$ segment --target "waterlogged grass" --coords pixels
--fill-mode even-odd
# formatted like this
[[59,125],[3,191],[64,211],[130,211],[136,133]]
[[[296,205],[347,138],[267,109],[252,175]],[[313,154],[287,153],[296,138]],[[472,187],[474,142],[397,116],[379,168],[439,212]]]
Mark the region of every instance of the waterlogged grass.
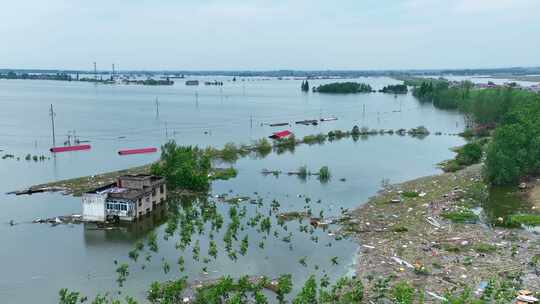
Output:
[[475,223],[479,221],[479,217],[473,211],[469,209],[461,208],[461,209],[454,211],[449,211],[441,213],[441,216],[453,222],[458,223]]
[[236,177],[238,173],[236,169],[231,167],[232,168],[218,169],[214,169],[212,174],[211,179],[216,180],[227,180]]
[[483,149],[484,145],[488,142],[485,140],[477,140],[477,141],[469,143],[453,150],[457,153],[455,158],[441,163],[440,166],[445,172],[455,172],[462,169],[466,167],[480,162],[482,157]]
[[497,251],[497,247],[495,245],[484,243],[477,243],[479,244],[475,244],[473,247],[474,250],[480,253],[492,253]]
[[508,224],[511,226],[518,226],[522,225],[529,226],[540,226],[540,215],[538,214],[517,214],[509,216],[508,220]]
[[419,193],[415,191],[404,191],[401,195],[406,198],[414,198],[419,196]]
[[302,138],[303,143],[310,145],[317,144],[322,144],[326,141],[327,137],[325,134],[319,133],[321,134],[313,135],[307,135]]

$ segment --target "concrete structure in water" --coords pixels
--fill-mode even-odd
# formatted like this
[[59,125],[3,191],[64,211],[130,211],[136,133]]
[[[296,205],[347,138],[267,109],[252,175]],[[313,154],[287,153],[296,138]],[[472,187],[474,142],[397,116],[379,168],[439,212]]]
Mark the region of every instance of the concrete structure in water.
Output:
[[132,221],[149,213],[158,205],[163,203],[166,199],[167,195],[167,191],[164,178],[150,175],[140,174],[138,175],[127,175],[119,177],[116,183],[110,184],[88,192],[84,193],[82,197],[82,215],[84,221],[97,222],[102,222],[110,220],[117,220]]

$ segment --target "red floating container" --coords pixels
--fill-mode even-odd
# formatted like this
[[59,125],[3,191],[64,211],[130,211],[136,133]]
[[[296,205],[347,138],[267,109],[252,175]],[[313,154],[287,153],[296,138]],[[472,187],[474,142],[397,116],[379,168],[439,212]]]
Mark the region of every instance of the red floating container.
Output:
[[153,153],[157,152],[157,148],[153,147],[148,148],[131,149],[127,149],[118,151],[118,154],[121,155],[143,154],[148,153]]
[[285,130],[283,131],[273,133],[273,135],[269,136],[269,138],[276,139],[280,139],[288,136],[292,134],[293,133],[287,130]]
[[54,147],[50,148],[50,152],[56,153],[60,152],[79,151],[83,150],[87,150],[91,149],[91,146],[89,145],[76,145],[74,146],[70,146]]

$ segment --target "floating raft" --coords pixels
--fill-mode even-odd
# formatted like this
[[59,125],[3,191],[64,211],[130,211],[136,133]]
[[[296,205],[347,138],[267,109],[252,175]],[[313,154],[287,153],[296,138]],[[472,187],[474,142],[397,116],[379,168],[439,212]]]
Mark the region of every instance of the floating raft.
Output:
[[87,150],[91,149],[91,146],[86,144],[84,145],[65,146],[61,147],[54,147],[50,148],[50,152],[56,153],[63,152],[76,151]]
[[269,126],[273,127],[282,126],[286,126],[290,124],[288,123],[271,123],[273,124],[269,124]]
[[149,153],[153,153],[157,152],[157,148],[153,147],[151,147],[147,148],[131,149],[127,149],[118,151],[118,154],[121,155],[143,154]]
[[297,124],[310,125],[316,125],[318,124],[318,120],[304,120],[300,121],[296,121],[295,123]]

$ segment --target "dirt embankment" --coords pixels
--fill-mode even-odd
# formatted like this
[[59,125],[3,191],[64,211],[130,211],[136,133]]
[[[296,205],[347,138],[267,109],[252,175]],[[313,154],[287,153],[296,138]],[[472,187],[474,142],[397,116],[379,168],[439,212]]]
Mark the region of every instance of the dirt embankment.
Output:
[[28,189],[12,192],[15,194],[29,194],[37,192],[50,192],[59,191],[76,196],[81,196],[83,193],[102,186],[116,182],[119,176],[130,174],[146,174],[150,172],[151,163],[143,166],[135,167],[127,169],[100,174],[64,180],[37,185],[32,186]]
[[458,291],[468,287],[475,291],[482,282],[511,273],[518,273],[523,280],[523,286],[532,290],[540,290],[540,269],[530,263],[533,256],[540,253],[540,238],[531,232],[515,229],[491,228],[479,221],[461,220],[458,216],[450,220],[448,214],[460,214],[461,210],[466,210],[464,214],[474,218],[471,208],[483,185],[480,179],[480,166],[476,165],[461,171],[422,178],[384,189],[366,204],[350,213],[349,217],[343,222],[342,231],[351,235],[361,244],[357,264],[357,273],[369,289],[379,277],[390,278],[394,281],[406,280],[421,289],[443,296],[446,291]]

